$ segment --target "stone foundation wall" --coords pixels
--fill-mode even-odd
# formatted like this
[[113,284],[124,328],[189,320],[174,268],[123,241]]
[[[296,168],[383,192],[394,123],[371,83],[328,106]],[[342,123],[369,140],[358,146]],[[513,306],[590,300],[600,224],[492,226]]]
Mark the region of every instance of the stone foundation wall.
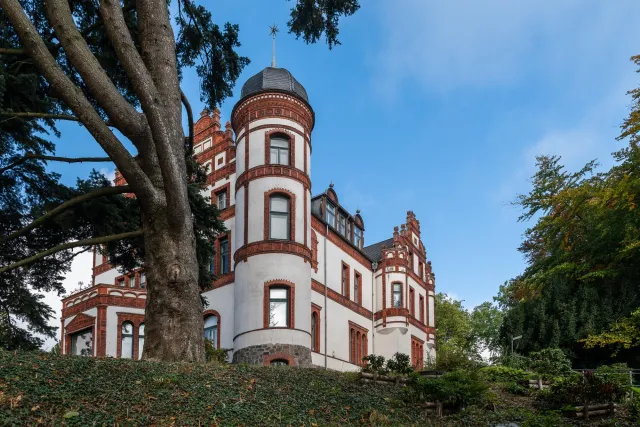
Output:
[[268,365],[272,360],[281,359],[287,360],[290,366],[305,367],[311,367],[311,350],[304,346],[288,344],[264,344],[244,348],[234,352],[233,357],[233,363],[242,363],[256,365]]

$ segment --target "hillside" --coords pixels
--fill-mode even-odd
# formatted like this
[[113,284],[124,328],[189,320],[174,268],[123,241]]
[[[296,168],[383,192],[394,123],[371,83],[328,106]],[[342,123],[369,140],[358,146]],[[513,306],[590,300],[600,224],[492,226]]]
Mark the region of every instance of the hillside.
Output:
[[133,426],[147,425],[162,426],[176,425],[180,426],[241,425],[245,426],[404,425],[493,425],[501,421],[516,421],[523,425],[560,425],[557,417],[540,417],[522,405],[522,401],[497,396],[495,411],[475,408],[457,415],[440,418],[428,414],[418,405],[404,403],[402,388],[394,386],[376,386],[360,384],[357,374],[345,374],[317,369],[271,368],[225,365],[170,364],[111,359],[99,359],[58,356],[35,352],[0,352],[0,425]]

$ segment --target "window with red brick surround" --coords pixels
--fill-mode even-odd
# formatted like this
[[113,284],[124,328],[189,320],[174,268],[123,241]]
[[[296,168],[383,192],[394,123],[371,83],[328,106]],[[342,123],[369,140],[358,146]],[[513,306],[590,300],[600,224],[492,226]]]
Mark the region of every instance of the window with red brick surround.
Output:
[[364,363],[362,359],[367,356],[368,350],[368,330],[350,321],[349,322],[349,333],[348,337],[349,341],[349,361],[354,364],[362,366]]
[[419,318],[420,322],[423,323],[425,322],[425,301],[424,296],[420,295],[419,300],[419,311],[420,309]]
[[289,199],[289,238],[285,240],[295,241],[295,225],[296,199],[295,194],[287,190],[280,188],[276,188],[264,193],[264,240],[273,240],[270,236],[270,230],[271,216],[270,214],[271,196],[283,196]]
[[289,156],[289,164],[284,166],[295,167],[295,137],[293,133],[287,130],[283,129],[273,129],[265,132],[265,164],[272,164],[270,159],[271,143],[271,137],[278,137],[287,139],[289,144],[288,152]]
[[263,315],[263,328],[270,328],[271,318],[270,290],[273,288],[286,289],[287,291],[287,305],[286,310],[287,322],[287,326],[276,326],[279,328],[287,328],[291,329],[295,328],[294,319],[295,321],[295,284],[292,282],[284,280],[273,280],[264,283]]
[[[403,284],[400,282],[391,282],[391,307],[403,307],[404,305],[403,301],[404,297],[403,292]],[[398,297],[395,296],[398,295]]]
[[215,316],[217,319],[216,340],[217,348],[221,348],[220,346],[221,324],[221,318],[219,314],[216,310],[205,310],[203,314],[203,319],[205,319],[211,316]]
[[354,300],[358,305],[362,305],[362,290],[363,286],[362,281],[362,275],[354,269]]
[[321,330],[320,323],[321,307],[318,306],[312,303],[311,307],[312,319],[311,317],[312,333],[312,351],[316,352],[320,352],[320,340]]
[[117,346],[116,357],[122,357],[122,326],[124,322],[130,322],[133,326],[133,359],[137,361],[139,354],[139,326],[144,323],[144,314],[126,313],[117,313]]
[[414,369],[419,370],[423,369],[424,362],[423,358],[424,352],[424,341],[412,335],[411,338],[411,362]]
[[347,298],[350,298],[350,266],[342,261],[341,276],[341,291],[343,295]]
[[409,287],[409,311],[411,315],[411,316],[415,317],[415,292],[413,288],[414,287]]

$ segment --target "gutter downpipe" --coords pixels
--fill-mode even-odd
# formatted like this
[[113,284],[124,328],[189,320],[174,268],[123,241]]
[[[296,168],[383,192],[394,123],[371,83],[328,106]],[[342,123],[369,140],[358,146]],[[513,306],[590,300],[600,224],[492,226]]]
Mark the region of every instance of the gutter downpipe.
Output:
[[375,298],[375,275],[377,268],[377,262],[374,261],[372,264],[372,271],[373,269],[372,278],[372,319],[371,317],[372,325],[372,354],[375,355],[375,322],[374,318],[377,307],[376,308],[377,302]]
[[325,287],[324,292],[324,325],[325,329],[324,340],[324,369],[327,370],[327,338],[328,334],[327,319],[327,298],[328,294],[327,267],[327,245],[329,229],[328,224],[325,224],[326,230],[325,229],[324,250],[324,256],[323,254],[324,262],[324,283]]

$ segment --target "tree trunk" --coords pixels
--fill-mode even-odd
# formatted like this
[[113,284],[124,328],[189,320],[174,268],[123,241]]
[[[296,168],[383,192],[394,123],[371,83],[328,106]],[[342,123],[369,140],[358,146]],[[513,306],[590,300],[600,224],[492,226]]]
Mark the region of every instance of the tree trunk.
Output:
[[143,358],[147,360],[178,361],[204,361],[203,309],[198,282],[198,270],[195,243],[191,217],[183,219],[189,227],[183,227],[183,231],[173,229],[169,226],[166,213],[161,211],[149,216],[143,215],[143,223],[146,255],[145,268],[147,279],[147,303],[145,311],[145,340]]

